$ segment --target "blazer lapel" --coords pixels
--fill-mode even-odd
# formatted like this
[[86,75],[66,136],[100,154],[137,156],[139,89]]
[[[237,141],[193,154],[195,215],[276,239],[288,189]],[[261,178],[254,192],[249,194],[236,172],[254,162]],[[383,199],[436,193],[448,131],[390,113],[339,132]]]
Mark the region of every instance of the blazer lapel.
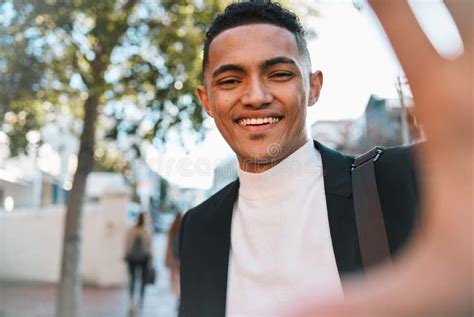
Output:
[[203,259],[208,267],[204,270],[203,283],[206,289],[204,296],[206,303],[207,316],[225,316],[226,306],[227,284],[230,243],[231,227],[233,209],[238,193],[239,183],[238,180],[229,185],[227,193],[216,203],[208,219],[210,224],[208,234],[208,240],[205,245],[209,250],[203,250],[202,255],[207,258]]
[[355,218],[352,196],[351,173],[351,167],[353,159],[326,147],[319,143],[314,141],[315,146],[321,154],[323,167],[325,191],[328,215],[331,237],[337,265],[340,275],[362,268]]

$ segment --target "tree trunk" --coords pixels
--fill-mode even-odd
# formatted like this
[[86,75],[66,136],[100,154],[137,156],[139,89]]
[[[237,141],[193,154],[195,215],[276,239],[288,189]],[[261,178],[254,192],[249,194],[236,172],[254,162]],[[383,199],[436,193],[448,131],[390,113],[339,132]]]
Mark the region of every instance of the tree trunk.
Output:
[[56,317],[78,317],[80,312],[81,292],[82,288],[80,262],[81,256],[81,242],[82,212],[83,200],[86,184],[87,177],[93,167],[94,162],[95,126],[98,114],[99,95],[96,92],[89,96],[84,105],[84,110],[85,116],[78,157],[78,167],[74,177],[72,189],[69,196],[65,221],[62,256],[60,282],[57,289],[56,304]]
[[114,25],[118,30],[113,41],[106,41],[107,45],[103,47],[99,40],[95,47],[96,57],[92,63],[92,69],[93,81],[86,84],[89,88],[89,96],[84,105],[85,116],[78,157],[78,167],[74,177],[72,189],[68,200],[64,232],[60,282],[57,289],[56,304],[56,317],[79,317],[82,285],[80,264],[81,256],[81,245],[82,209],[87,177],[93,167],[94,162],[95,126],[98,114],[99,99],[104,82],[104,72],[108,67],[100,57],[109,56],[128,27],[127,20],[138,0],[128,0],[123,7],[124,17]]

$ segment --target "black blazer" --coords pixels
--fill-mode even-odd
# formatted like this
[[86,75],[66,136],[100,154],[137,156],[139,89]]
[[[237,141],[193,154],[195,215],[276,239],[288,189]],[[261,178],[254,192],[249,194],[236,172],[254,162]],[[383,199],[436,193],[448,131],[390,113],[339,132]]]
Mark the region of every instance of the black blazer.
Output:
[[[198,206],[188,211],[183,218],[180,231],[181,287],[180,317],[225,316],[226,306],[227,281],[232,213],[238,195],[239,181],[236,180]],[[315,146],[321,154],[324,174],[325,192],[332,243],[340,276],[363,269],[361,259],[352,197],[351,168],[354,159],[324,146],[314,140]],[[417,211],[417,184],[413,165],[412,150],[409,146],[386,149],[375,165],[376,178],[391,254],[395,253],[406,242],[415,223]]]

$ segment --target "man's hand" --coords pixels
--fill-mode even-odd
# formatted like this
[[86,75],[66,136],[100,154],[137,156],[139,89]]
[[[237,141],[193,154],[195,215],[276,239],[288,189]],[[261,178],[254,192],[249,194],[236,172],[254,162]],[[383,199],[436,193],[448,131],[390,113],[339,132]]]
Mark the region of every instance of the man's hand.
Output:
[[472,66],[473,36],[472,32],[473,2],[469,0],[450,0],[445,2],[453,17],[463,40],[464,50],[463,55],[454,60],[443,59],[433,48],[420,27],[406,1],[382,0],[368,0],[382,24],[406,74],[415,101],[417,118],[423,125],[428,141],[418,154],[418,164],[422,172],[423,188],[421,222],[412,242],[399,257],[395,259],[393,271],[381,266],[374,273],[374,278],[367,282],[353,281],[344,301],[334,300],[305,311],[312,316],[471,316],[473,312],[473,234],[473,139],[472,123],[473,115]]

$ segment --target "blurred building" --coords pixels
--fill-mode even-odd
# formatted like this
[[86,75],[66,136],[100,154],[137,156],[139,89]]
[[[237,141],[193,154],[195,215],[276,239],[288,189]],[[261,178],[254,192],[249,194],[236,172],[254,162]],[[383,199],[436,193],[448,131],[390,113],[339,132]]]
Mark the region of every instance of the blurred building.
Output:
[[[0,281],[29,281],[55,283],[59,281],[66,210],[65,205],[50,205],[38,207],[15,207],[15,212],[0,212]],[[90,175],[91,189],[102,193],[99,200],[85,200],[83,207],[81,233],[82,250],[81,254],[81,274],[83,282],[94,285],[107,287],[114,286],[124,286],[126,282],[126,269],[123,259],[123,247],[127,226],[127,211],[129,199],[129,192],[125,187],[118,185],[119,179],[116,175]],[[95,197],[95,192],[90,194]]]
[[[72,177],[77,165],[76,153],[78,145],[77,138],[56,126],[49,125],[37,133],[38,141],[30,144],[30,152],[10,159],[5,153],[8,149],[8,142],[0,142],[0,212],[0,223],[0,280],[17,281],[58,282],[62,252],[62,242],[66,210],[65,203],[72,184]],[[82,237],[82,278],[84,282],[100,286],[123,286],[126,282],[126,268],[122,261],[123,243],[127,225],[127,216],[130,190],[122,175],[113,173],[94,173],[89,174],[84,201],[81,231]]]
[[315,139],[328,146],[348,154],[358,154],[366,152],[375,146],[381,146],[388,147],[392,146],[412,144],[423,140],[423,133],[413,114],[413,103],[411,99],[407,98],[401,102],[400,99],[385,99],[372,95],[362,116],[356,119],[350,120],[320,121],[315,122],[311,127],[311,136]]
[[360,143],[363,142],[365,131],[365,122],[364,117],[356,120],[338,120],[332,121],[328,120],[318,121],[311,126],[311,134],[312,138],[329,147],[348,154],[354,154],[359,153],[364,146],[365,145]]
[[[69,188],[65,188],[62,179],[44,171],[40,168],[34,167],[35,160],[26,156],[20,157],[8,160],[0,168],[0,203],[1,201],[0,210],[5,208],[5,201],[7,198],[13,202],[13,207],[43,206],[50,205],[60,204],[65,202],[67,198]],[[39,190],[39,198],[35,202],[35,190]]]
[[237,159],[235,155],[232,155],[223,160],[220,164],[219,163],[213,172],[213,184],[211,188],[206,191],[206,198],[210,197],[231,182],[237,179],[238,175],[237,169],[238,165]]
[[422,140],[422,133],[420,128],[413,113],[413,102],[411,98],[406,98],[402,101],[399,99],[385,99],[372,95],[370,98],[364,114],[366,123],[366,143],[369,148],[375,145],[390,146],[395,146],[405,144],[410,144],[418,142]]
[[26,137],[30,143],[28,147],[28,154],[22,154],[16,157],[10,158],[8,148],[8,138],[4,133],[0,134],[0,209],[5,209],[5,199],[12,200],[14,208],[32,206],[37,207],[66,203],[68,192],[71,188],[73,175],[77,166],[77,153],[79,145],[78,138],[68,130],[69,122],[65,118],[65,122],[48,124],[39,131],[29,131],[35,135],[35,140]]
[[126,193],[127,195],[131,195],[131,190],[130,186],[126,183],[125,179],[122,174],[117,173],[105,172],[93,172],[88,175],[87,182],[85,192],[85,201],[99,201],[106,193],[113,192]]
[[33,191],[32,193],[32,185],[30,181],[21,177],[21,176],[14,172],[0,167],[0,210],[5,209],[11,211],[15,206],[25,206],[32,204]]

